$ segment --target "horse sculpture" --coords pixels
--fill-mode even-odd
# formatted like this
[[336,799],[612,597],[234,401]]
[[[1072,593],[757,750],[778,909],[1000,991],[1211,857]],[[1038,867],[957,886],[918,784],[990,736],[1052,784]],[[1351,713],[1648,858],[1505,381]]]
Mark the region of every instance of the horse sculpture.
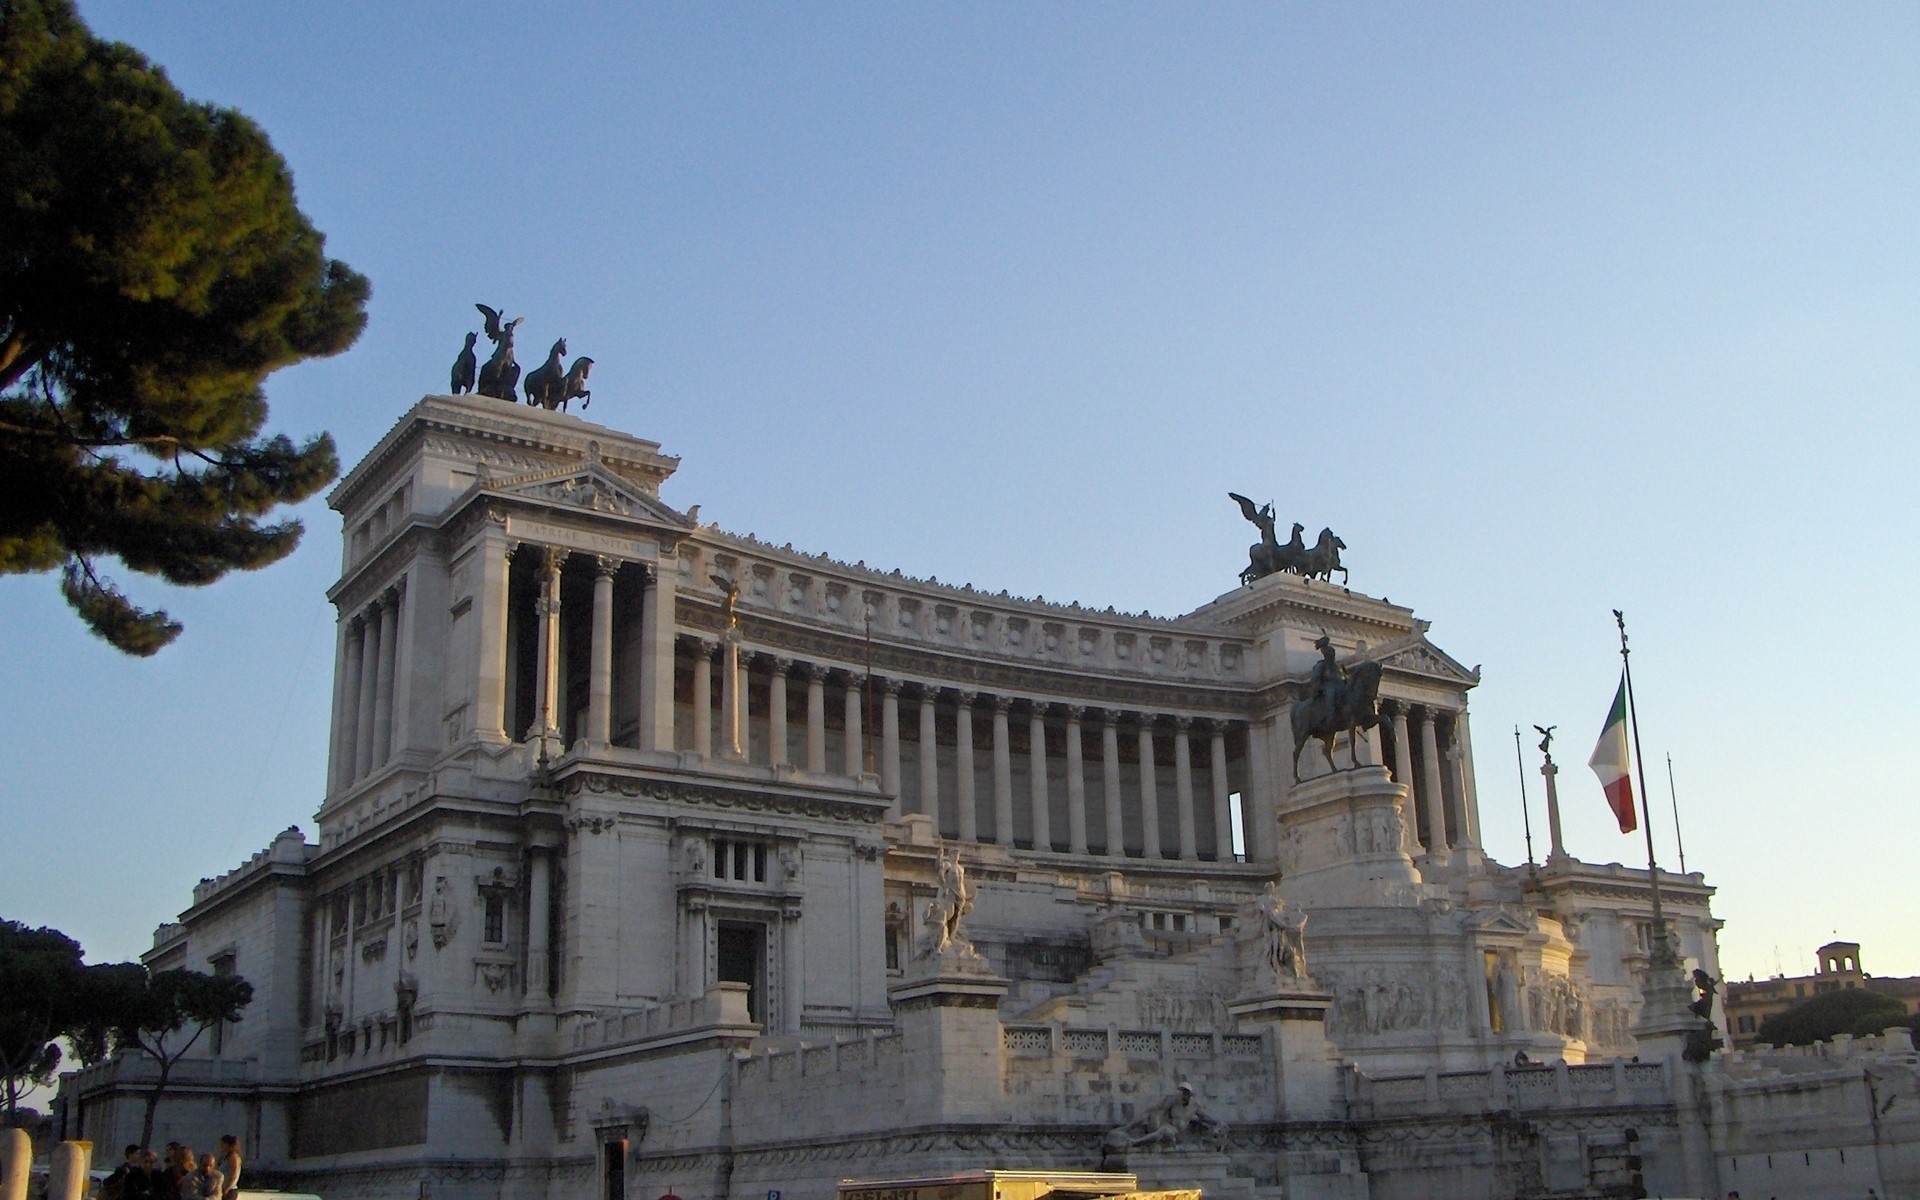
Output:
[[562,402],[566,378],[562,360],[567,351],[566,338],[559,338],[552,346],[545,362],[526,376],[524,387],[527,404],[540,406],[550,411],[557,409]]
[[1247,520],[1255,524],[1262,534],[1262,541],[1249,547],[1249,566],[1240,573],[1241,584],[1248,585],[1266,575],[1289,571],[1304,574],[1307,552],[1302,539],[1303,526],[1295,522],[1290,542],[1284,546],[1279,545],[1275,531],[1275,520],[1272,504],[1257,506],[1249,498],[1230,492],[1229,497],[1237,502]]
[[1359,732],[1379,725],[1378,689],[1383,667],[1378,661],[1363,662],[1348,670],[1343,683],[1332,690],[1330,711],[1324,711],[1310,695],[1295,702],[1290,713],[1295,749],[1293,759],[1294,779],[1299,781],[1299,757],[1308,739],[1313,738],[1321,743],[1330,768],[1334,765],[1335,738],[1341,731],[1347,734],[1354,765],[1358,765],[1357,747]]
[[568,401],[574,398],[582,398],[582,408],[584,413],[590,402],[591,391],[583,386],[594,360],[588,357],[583,356],[575,360],[564,380],[559,404],[561,410],[565,411]]
[[[1300,571],[1307,579],[1320,578],[1330,582],[1333,571],[1340,571],[1344,586],[1348,581],[1348,573],[1340,561],[1339,553],[1347,545],[1328,528],[1323,528],[1314,547],[1304,552]],[[1296,542],[1301,527],[1296,525]]]

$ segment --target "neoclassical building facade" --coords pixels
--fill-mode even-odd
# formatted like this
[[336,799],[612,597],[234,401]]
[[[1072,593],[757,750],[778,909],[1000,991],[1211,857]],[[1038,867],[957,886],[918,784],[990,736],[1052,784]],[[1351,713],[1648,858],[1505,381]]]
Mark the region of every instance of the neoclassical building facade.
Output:
[[[1411,610],[1325,582],[1270,575],[1172,619],[1023,599],[907,577],[726,533],[662,498],[678,462],[655,444],[581,419],[476,397],[429,396],[414,405],[330,496],[344,523],[330,764],[313,843],[293,828],[159,929],[149,963],[239,972],[256,985],[252,1007],[180,1069],[160,1121],[186,1141],[243,1129],[256,1171],[329,1197],[828,1196],[836,1180],[984,1166],[1093,1167],[1106,1137],[1183,1081],[1232,1132],[1223,1146],[1168,1146],[1132,1155],[1141,1175],[1202,1179],[1217,1192],[1343,1196],[1519,1193],[1556,1172],[1596,1188],[1634,1168],[1676,1186],[1710,1183],[1716,1151],[1689,1141],[1681,1063],[1657,1060],[1640,1008],[1653,928],[1646,873],[1561,859],[1539,870],[1501,866],[1482,849],[1468,698],[1479,677],[1439,649]],[[1297,755],[1289,717],[1325,636],[1343,663],[1379,662],[1382,722],[1329,765],[1316,742]],[[71,1129],[116,1146],[138,1127],[140,1064],[123,1060],[68,1077],[61,1102]],[[1690,963],[1719,974],[1708,888],[1698,874],[1661,879],[1669,930]],[[1306,920],[1307,974],[1280,987],[1261,964],[1261,901],[1269,885]],[[928,913],[943,902],[942,858],[962,864],[972,959],[933,952]],[[1531,1106],[1540,1119],[1519,1143],[1494,1114]]]

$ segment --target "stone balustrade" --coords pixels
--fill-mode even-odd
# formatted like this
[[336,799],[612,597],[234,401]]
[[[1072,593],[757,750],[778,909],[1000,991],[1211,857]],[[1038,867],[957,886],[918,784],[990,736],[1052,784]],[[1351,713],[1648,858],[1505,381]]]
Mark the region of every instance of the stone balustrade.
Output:
[[1486,1071],[1452,1072],[1430,1071],[1423,1075],[1375,1079],[1356,1074],[1349,1082],[1349,1103],[1376,1116],[1419,1116],[1517,1111],[1665,1102],[1668,1095],[1665,1064],[1618,1061],[1582,1065],[1498,1066]]

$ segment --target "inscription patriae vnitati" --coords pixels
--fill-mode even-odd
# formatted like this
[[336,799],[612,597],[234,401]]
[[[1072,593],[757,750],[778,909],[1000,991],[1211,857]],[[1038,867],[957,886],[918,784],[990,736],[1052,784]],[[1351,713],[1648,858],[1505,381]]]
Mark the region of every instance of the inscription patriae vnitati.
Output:
[[507,534],[510,538],[611,555],[631,560],[653,560],[658,558],[658,542],[644,538],[627,538],[583,531],[577,529],[511,516],[507,523]]

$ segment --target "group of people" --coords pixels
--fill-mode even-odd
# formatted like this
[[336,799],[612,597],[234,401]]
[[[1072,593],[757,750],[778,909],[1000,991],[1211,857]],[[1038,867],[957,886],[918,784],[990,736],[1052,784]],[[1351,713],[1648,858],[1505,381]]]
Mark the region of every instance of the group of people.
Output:
[[174,1142],[168,1142],[164,1157],[152,1150],[132,1143],[125,1148],[123,1163],[102,1183],[99,1200],[236,1200],[243,1160],[238,1138],[231,1134],[220,1137],[218,1153],[195,1154],[193,1148]]

